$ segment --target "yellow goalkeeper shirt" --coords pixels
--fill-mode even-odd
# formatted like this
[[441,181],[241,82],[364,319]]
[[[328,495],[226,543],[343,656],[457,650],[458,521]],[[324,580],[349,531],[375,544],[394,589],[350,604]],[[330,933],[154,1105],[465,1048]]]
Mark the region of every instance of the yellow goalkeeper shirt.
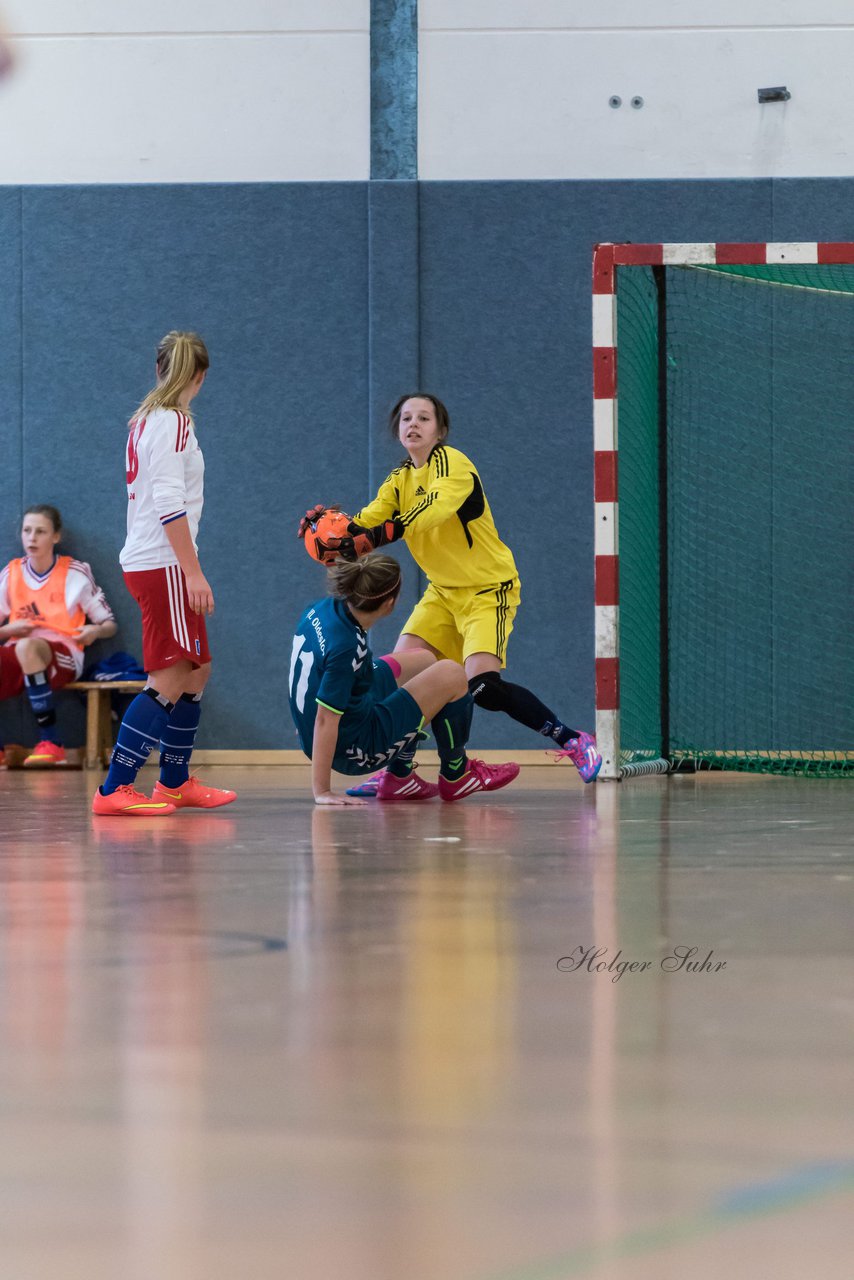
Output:
[[390,519],[398,519],[404,527],[406,543],[414,559],[431,582],[446,588],[481,588],[508,581],[518,575],[512,552],[499,538],[480,478],[474,464],[459,450],[440,444],[434,447],[425,465],[417,469],[409,458],[393,471],[382,484],[375,500],[360,510],[352,519],[362,528],[370,528]]

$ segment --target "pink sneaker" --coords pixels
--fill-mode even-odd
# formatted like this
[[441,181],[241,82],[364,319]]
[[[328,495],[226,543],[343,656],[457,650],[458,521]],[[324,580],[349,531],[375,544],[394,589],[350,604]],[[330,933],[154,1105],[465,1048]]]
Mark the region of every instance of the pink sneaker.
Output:
[[410,801],[420,801],[434,799],[439,793],[439,787],[421,778],[414,769],[407,778],[400,778],[386,771],[380,775],[376,793],[377,800],[384,803]]
[[495,791],[507,785],[515,779],[519,772],[519,764],[512,763],[490,766],[482,761],[469,757],[467,770],[463,776],[454,781],[449,781],[439,774],[438,789],[442,800],[448,802],[457,800],[479,791]]
[[595,780],[600,770],[602,763],[602,757],[596,748],[595,737],[582,731],[576,739],[570,739],[562,749],[555,753],[555,758],[559,760],[565,758],[570,759],[578,770],[580,776],[585,783],[589,783]]
[[158,780],[153,787],[152,800],[172,805],[175,809],[188,808],[210,809],[220,807],[236,800],[236,791],[215,788],[203,783],[196,775],[191,775],[186,781],[176,788],[167,788]]
[[165,817],[175,812],[175,805],[151,799],[128,784],[124,784],[105,796],[98,787],[93,797],[92,810],[94,814],[101,816]]
[[36,768],[53,767],[67,764],[67,759],[64,747],[49,740],[43,740],[38,743],[26,757],[23,762],[23,768]]

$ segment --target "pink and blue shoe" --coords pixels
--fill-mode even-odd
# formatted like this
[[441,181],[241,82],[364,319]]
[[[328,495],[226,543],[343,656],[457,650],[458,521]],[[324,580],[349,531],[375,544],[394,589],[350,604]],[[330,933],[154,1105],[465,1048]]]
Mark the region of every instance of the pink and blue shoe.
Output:
[[362,798],[375,798],[378,793],[380,780],[386,775],[383,771],[367,778],[363,781],[345,790],[347,795]]
[[566,758],[571,760],[576,767],[581,778],[586,784],[595,780],[601,768],[602,758],[596,747],[595,737],[582,731],[577,738],[571,739],[554,755],[557,760]]

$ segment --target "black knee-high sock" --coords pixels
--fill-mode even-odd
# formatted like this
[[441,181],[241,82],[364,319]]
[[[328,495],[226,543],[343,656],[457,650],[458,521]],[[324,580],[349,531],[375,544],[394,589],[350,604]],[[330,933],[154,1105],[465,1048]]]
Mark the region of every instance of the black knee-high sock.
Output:
[[440,772],[449,781],[455,781],[466,772],[467,758],[465,748],[470,732],[473,710],[473,703],[470,695],[466,694],[461,698],[445,705],[437,714],[431,722],[431,728],[435,738],[440,759]]
[[393,758],[387,767],[388,772],[401,779],[408,777],[413,768],[415,756],[419,740],[417,735],[412,744],[400,750]]
[[469,689],[475,704],[486,710],[503,712],[518,722],[563,746],[570,739],[578,736],[578,731],[568,727],[542,702],[527,688],[505,681],[498,672],[490,671],[469,680]]
[[386,767],[387,771],[402,779],[408,777],[414,766],[414,758],[419,745],[428,739],[430,735],[424,728],[423,719],[412,743],[400,751]]

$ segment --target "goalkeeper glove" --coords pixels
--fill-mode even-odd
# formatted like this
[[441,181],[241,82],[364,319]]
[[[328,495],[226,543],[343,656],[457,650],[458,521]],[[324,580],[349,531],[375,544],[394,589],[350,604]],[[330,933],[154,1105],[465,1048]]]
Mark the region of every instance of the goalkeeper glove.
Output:
[[354,561],[378,548],[399,540],[404,534],[404,527],[398,519],[391,519],[369,529],[364,529],[352,522],[348,526],[350,536],[341,538],[330,537],[327,541],[328,548],[337,552],[340,557],[349,561]]
[[330,512],[340,511],[341,507],[337,504],[330,506],[325,506],[322,504],[318,504],[312,508],[307,510],[304,517],[300,521],[298,529],[298,537],[303,539],[309,525],[317,522],[325,513]]

